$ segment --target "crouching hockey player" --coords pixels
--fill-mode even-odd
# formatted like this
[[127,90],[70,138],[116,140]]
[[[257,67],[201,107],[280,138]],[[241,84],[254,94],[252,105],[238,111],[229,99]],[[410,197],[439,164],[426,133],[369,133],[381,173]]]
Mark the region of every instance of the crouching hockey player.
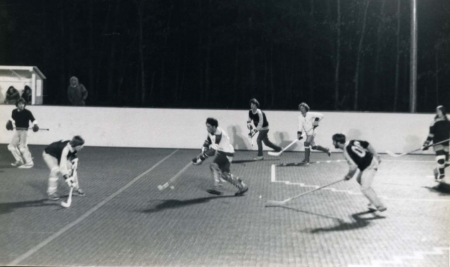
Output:
[[446,160],[448,163],[449,155],[449,141],[442,142],[450,138],[450,122],[446,114],[445,106],[438,106],[436,109],[436,115],[433,121],[430,126],[429,130],[429,134],[426,140],[423,145],[423,150],[427,150],[431,142],[438,145],[433,146],[436,156],[437,168],[434,169],[434,175],[437,182],[441,182],[445,178],[445,174]]
[[223,195],[222,185],[224,180],[230,183],[239,189],[234,195],[239,196],[248,191],[248,186],[244,184],[242,180],[230,173],[230,167],[234,154],[234,149],[230,142],[229,136],[227,134],[224,130],[218,127],[218,121],[213,118],[207,118],[206,122],[206,126],[208,134],[207,138],[204,143],[202,149],[202,153],[197,157],[192,160],[194,165],[200,165],[206,158],[214,156],[213,162],[210,164],[210,168],[214,182],[214,188],[206,190],[208,193],[216,195]]
[[58,177],[62,175],[69,187],[73,187],[73,193],[81,196],[85,195],[79,185],[77,171],[78,163],[77,152],[83,148],[84,144],[84,140],[79,136],[74,136],[72,140],[60,141],[55,142],[46,147],[43,153],[43,158],[50,170],[50,172],[47,192],[49,200],[58,200],[59,196],[57,193]]

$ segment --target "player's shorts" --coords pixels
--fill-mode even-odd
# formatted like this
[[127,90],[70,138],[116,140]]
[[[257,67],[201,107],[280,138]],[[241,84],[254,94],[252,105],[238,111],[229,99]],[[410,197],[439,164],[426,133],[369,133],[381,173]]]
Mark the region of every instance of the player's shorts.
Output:
[[449,146],[444,144],[439,144],[434,146],[433,147],[433,148],[435,152],[444,151],[447,153],[449,152]]
[[221,171],[224,172],[230,173],[230,168],[231,164],[234,154],[232,153],[224,153],[226,152],[217,151],[216,155],[213,161],[213,163],[216,163]]

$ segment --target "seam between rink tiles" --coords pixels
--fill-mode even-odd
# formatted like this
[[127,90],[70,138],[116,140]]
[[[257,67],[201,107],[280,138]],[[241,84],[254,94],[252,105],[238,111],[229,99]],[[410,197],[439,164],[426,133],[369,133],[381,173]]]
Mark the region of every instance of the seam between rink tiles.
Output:
[[118,195],[131,186],[141,178],[146,175],[157,167],[169,158],[179,151],[179,149],[177,149],[159,161],[154,165],[150,168],[136,177],[131,181],[114,193],[105,199],[85,213],[76,220],[62,228],[62,229],[52,235],[29,250],[6,265],[7,266],[15,266],[32,255],[70,229],[88,217],[93,213],[111,200]]

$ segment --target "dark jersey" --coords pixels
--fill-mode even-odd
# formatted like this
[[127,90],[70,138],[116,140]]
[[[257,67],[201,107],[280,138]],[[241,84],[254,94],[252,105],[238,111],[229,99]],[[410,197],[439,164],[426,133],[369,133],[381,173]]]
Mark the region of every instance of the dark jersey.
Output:
[[28,129],[30,120],[32,122],[36,121],[33,115],[29,110],[25,109],[21,111],[17,110],[19,109],[15,109],[12,111],[12,115],[11,117],[15,122],[16,128],[24,128]]
[[[60,163],[62,152],[66,146],[67,146],[70,141],[71,140],[61,141],[54,142],[45,148],[45,152],[50,155],[58,159],[58,164]],[[77,158],[77,151],[73,151],[72,153],[70,150],[67,156],[67,159],[70,160]]]
[[369,145],[370,144],[366,141],[358,140],[351,140],[345,145],[344,150],[344,154],[350,165],[355,165],[362,171],[366,169],[371,163],[373,158],[373,154],[367,149]]
[[[434,144],[450,138],[450,121],[440,118],[436,118],[432,123],[430,126],[429,136],[432,138]],[[449,141],[442,143],[442,145],[449,145]]]
[[[253,122],[256,128],[258,126],[260,118],[258,112],[254,113],[253,114],[252,110],[249,110],[249,117]],[[258,109],[257,111],[260,111],[262,113],[263,119],[262,128],[268,127],[269,125],[269,124],[266,117],[265,113]]]

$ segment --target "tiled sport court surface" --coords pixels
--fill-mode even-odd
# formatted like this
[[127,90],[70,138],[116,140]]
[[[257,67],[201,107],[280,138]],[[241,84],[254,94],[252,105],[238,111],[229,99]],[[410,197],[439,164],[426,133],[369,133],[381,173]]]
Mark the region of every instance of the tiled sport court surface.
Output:
[[[12,157],[3,145],[0,154],[0,179],[2,184],[0,198],[0,265],[115,266],[406,266],[449,266],[450,195],[437,189],[432,177],[433,156],[407,156],[393,159],[385,154],[373,187],[388,207],[387,213],[366,213],[367,200],[361,195],[356,180],[340,183],[289,202],[286,207],[264,208],[266,200],[283,200],[342,178],[348,169],[341,154],[333,154],[330,159],[323,154],[314,153],[311,159],[317,163],[294,167],[270,167],[274,164],[297,162],[303,157],[302,153],[285,153],[279,158],[265,156],[266,160],[261,162],[248,161],[254,156],[254,152],[237,152],[232,170],[250,186],[249,192],[244,197],[234,197],[231,186],[228,196],[214,197],[204,191],[212,183],[207,162],[201,166],[190,166],[178,179],[174,190],[158,191],[157,186],[164,183],[183,169],[198,152],[193,150],[119,148],[98,148],[88,147],[81,151],[79,173],[82,186],[86,193],[86,197],[74,197],[72,207],[67,210],[59,206],[60,201],[52,202],[46,200],[48,170],[41,156],[43,146],[30,146],[35,160],[35,168],[26,170],[9,167]],[[67,194],[66,186],[61,182],[60,193]]]

